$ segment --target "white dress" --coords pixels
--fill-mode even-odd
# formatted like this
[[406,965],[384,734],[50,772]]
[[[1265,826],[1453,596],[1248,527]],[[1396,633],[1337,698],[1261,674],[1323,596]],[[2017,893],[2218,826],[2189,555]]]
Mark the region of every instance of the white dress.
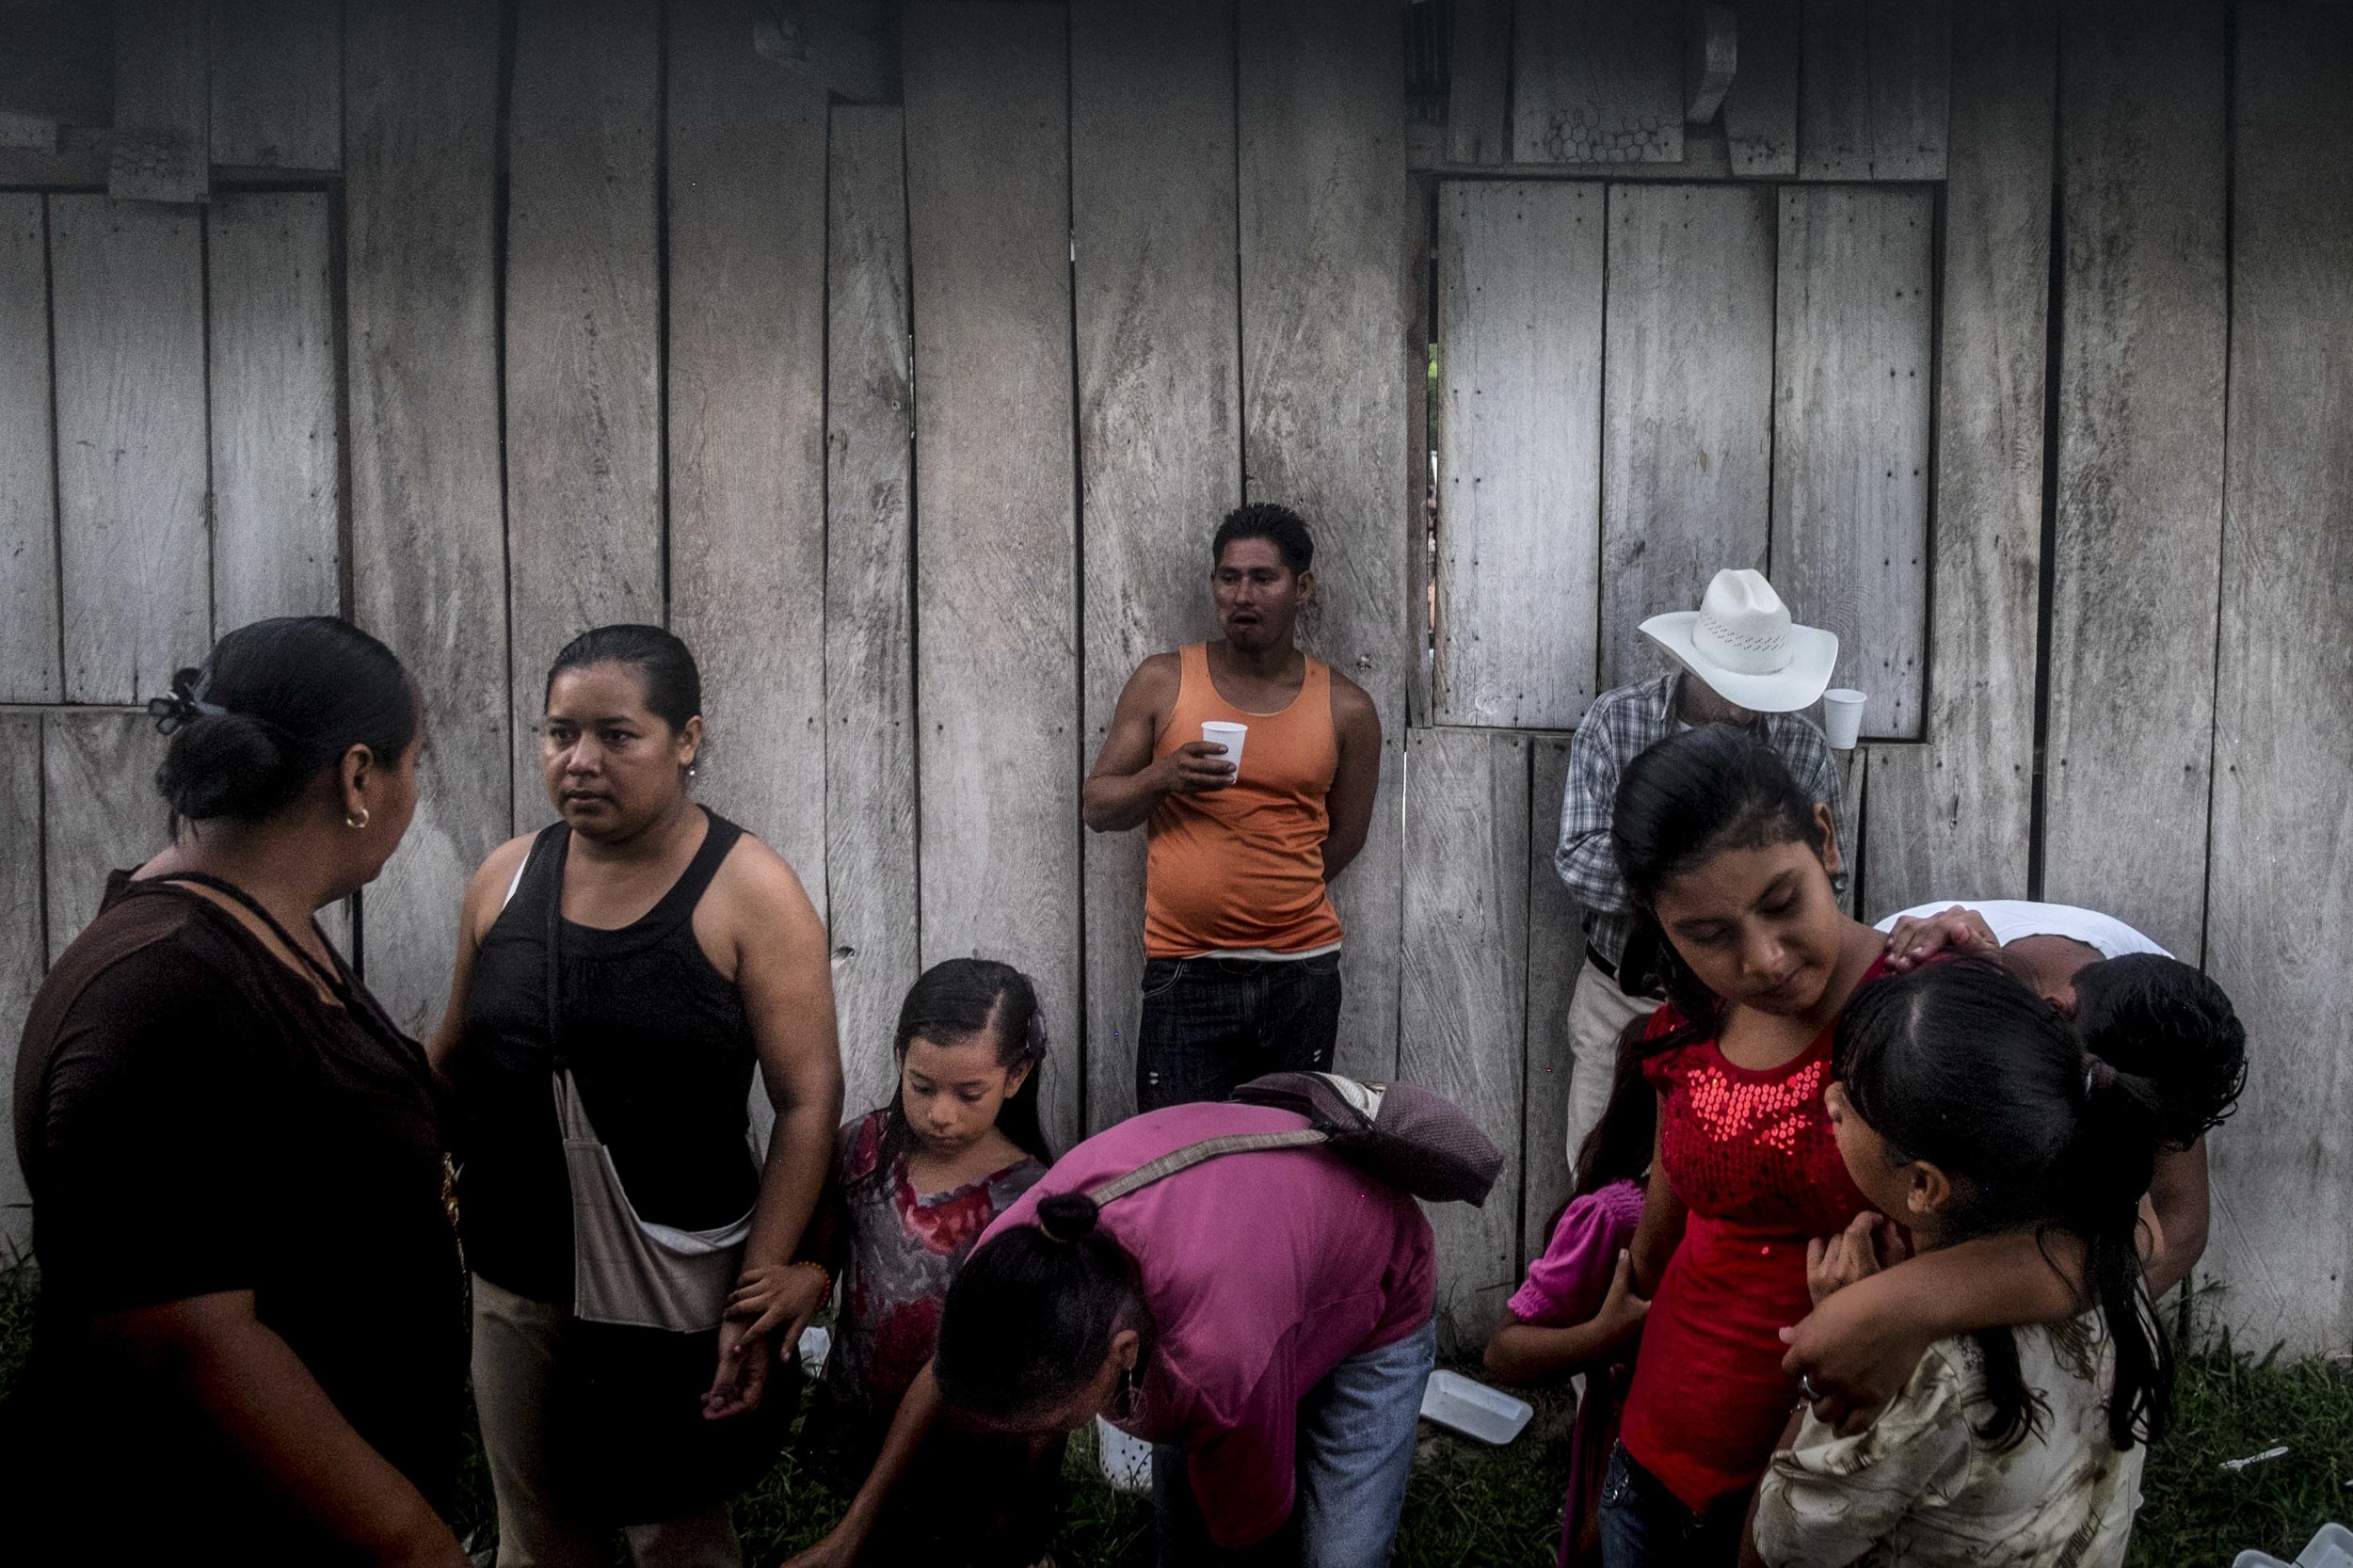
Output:
[[1972,1338],[1943,1339],[1929,1349],[1904,1390],[1865,1432],[1845,1439],[1808,1414],[1792,1448],[1776,1454],[1760,1485],[1753,1534],[1761,1557],[1773,1568],[1845,1568],[1850,1564],[1941,1568],[2117,1568],[2124,1561],[2145,1451],[2143,1444],[2119,1454],[2108,1438],[2106,1406],[2113,1365],[2102,1319],[2094,1312],[2064,1323],[2015,1329],[2022,1375],[2037,1414],[2033,1434],[2003,1451],[1973,1434],[1987,1414],[1980,1353]]

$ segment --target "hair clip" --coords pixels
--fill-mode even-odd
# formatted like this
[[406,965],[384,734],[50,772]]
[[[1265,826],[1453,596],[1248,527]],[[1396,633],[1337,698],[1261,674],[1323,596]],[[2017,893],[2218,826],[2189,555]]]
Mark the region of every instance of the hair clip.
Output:
[[180,669],[174,676],[169,695],[148,699],[146,709],[160,734],[167,737],[200,717],[220,714],[225,709],[202,700],[202,691],[209,686],[209,676],[192,667]]

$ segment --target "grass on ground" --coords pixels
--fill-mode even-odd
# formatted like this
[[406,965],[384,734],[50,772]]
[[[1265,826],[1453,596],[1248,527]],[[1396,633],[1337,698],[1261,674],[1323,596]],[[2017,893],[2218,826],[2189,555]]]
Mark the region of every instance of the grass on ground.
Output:
[[[2250,1545],[2290,1560],[2323,1522],[2353,1515],[2353,1365],[2343,1359],[2292,1361],[2241,1351],[2215,1322],[2213,1288],[2195,1304],[2190,1338],[2199,1347],[2182,1355],[2171,1433],[2149,1457],[2131,1557],[2132,1568],[2219,1568]],[[1546,1568],[1553,1562],[1561,1489],[1567,1466],[1566,1400],[1546,1396],[1529,1434],[1497,1450],[1441,1434],[1424,1440],[1409,1495],[1397,1555],[1401,1568]],[[1149,1501],[1111,1491],[1096,1473],[1091,1439],[1082,1433],[1070,1451],[1071,1502],[1054,1554],[1061,1568],[1144,1568],[1154,1560]],[[732,1507],[752,1564],[766,1568],[820,1537],[845,1501],[787,1455]],[[28,1341],[35,1271],[27,1266],[0,1276],[0,1398],[12,1386]],[[456,1525],[479,1548],[492,1534],[489,1491],[476,1447],[471,1441]],[[2233,1473],[2222,1463],[2281,1447],[2286,1455]]]

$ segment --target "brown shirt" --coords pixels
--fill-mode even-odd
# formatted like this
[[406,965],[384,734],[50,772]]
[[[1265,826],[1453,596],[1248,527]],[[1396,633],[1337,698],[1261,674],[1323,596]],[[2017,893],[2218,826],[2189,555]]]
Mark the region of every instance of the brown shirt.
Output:
[[448,1497],[463,1412],[466,1339],[463,1275],[445,1198],[440,1108],[426,1060],[346,971],[337,986],[349,1005],[331,1005],[220,906],[184,887],[114,876],[100,918],[59,957],[34,1003],[20,1058],[16,1112],[20,1152],[34,1200],[34,1249],[42,1272],[32,1356],[10,1424],[40,1438],[32,1528],[57,1525],[77,1555],[102,1561],[197,1540],[277,1543],[250,1560],[336,1560],[250,1479],[174,1385],[139,1370],[91,1334],[92,1319],[204,1294],[251,1290],[258,1319],[284,1339],[355,1429],[437,1503]]

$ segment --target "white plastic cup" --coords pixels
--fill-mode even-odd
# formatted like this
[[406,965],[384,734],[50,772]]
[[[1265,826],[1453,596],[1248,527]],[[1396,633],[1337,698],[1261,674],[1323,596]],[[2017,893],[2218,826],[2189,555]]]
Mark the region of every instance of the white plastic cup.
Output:
[[1206,743],[1223,745],[1225,749],[1222,760],[1233,766],[1238,779],[1248,728],[1246,725],[1225,721],[1204,721],[1201,739]]
[[1866,696],[1863,691],[1845,688],[1831,688],[1822,694],[1823,728],[1829,744],[1834,750],[1851,750],[1858,744]]

